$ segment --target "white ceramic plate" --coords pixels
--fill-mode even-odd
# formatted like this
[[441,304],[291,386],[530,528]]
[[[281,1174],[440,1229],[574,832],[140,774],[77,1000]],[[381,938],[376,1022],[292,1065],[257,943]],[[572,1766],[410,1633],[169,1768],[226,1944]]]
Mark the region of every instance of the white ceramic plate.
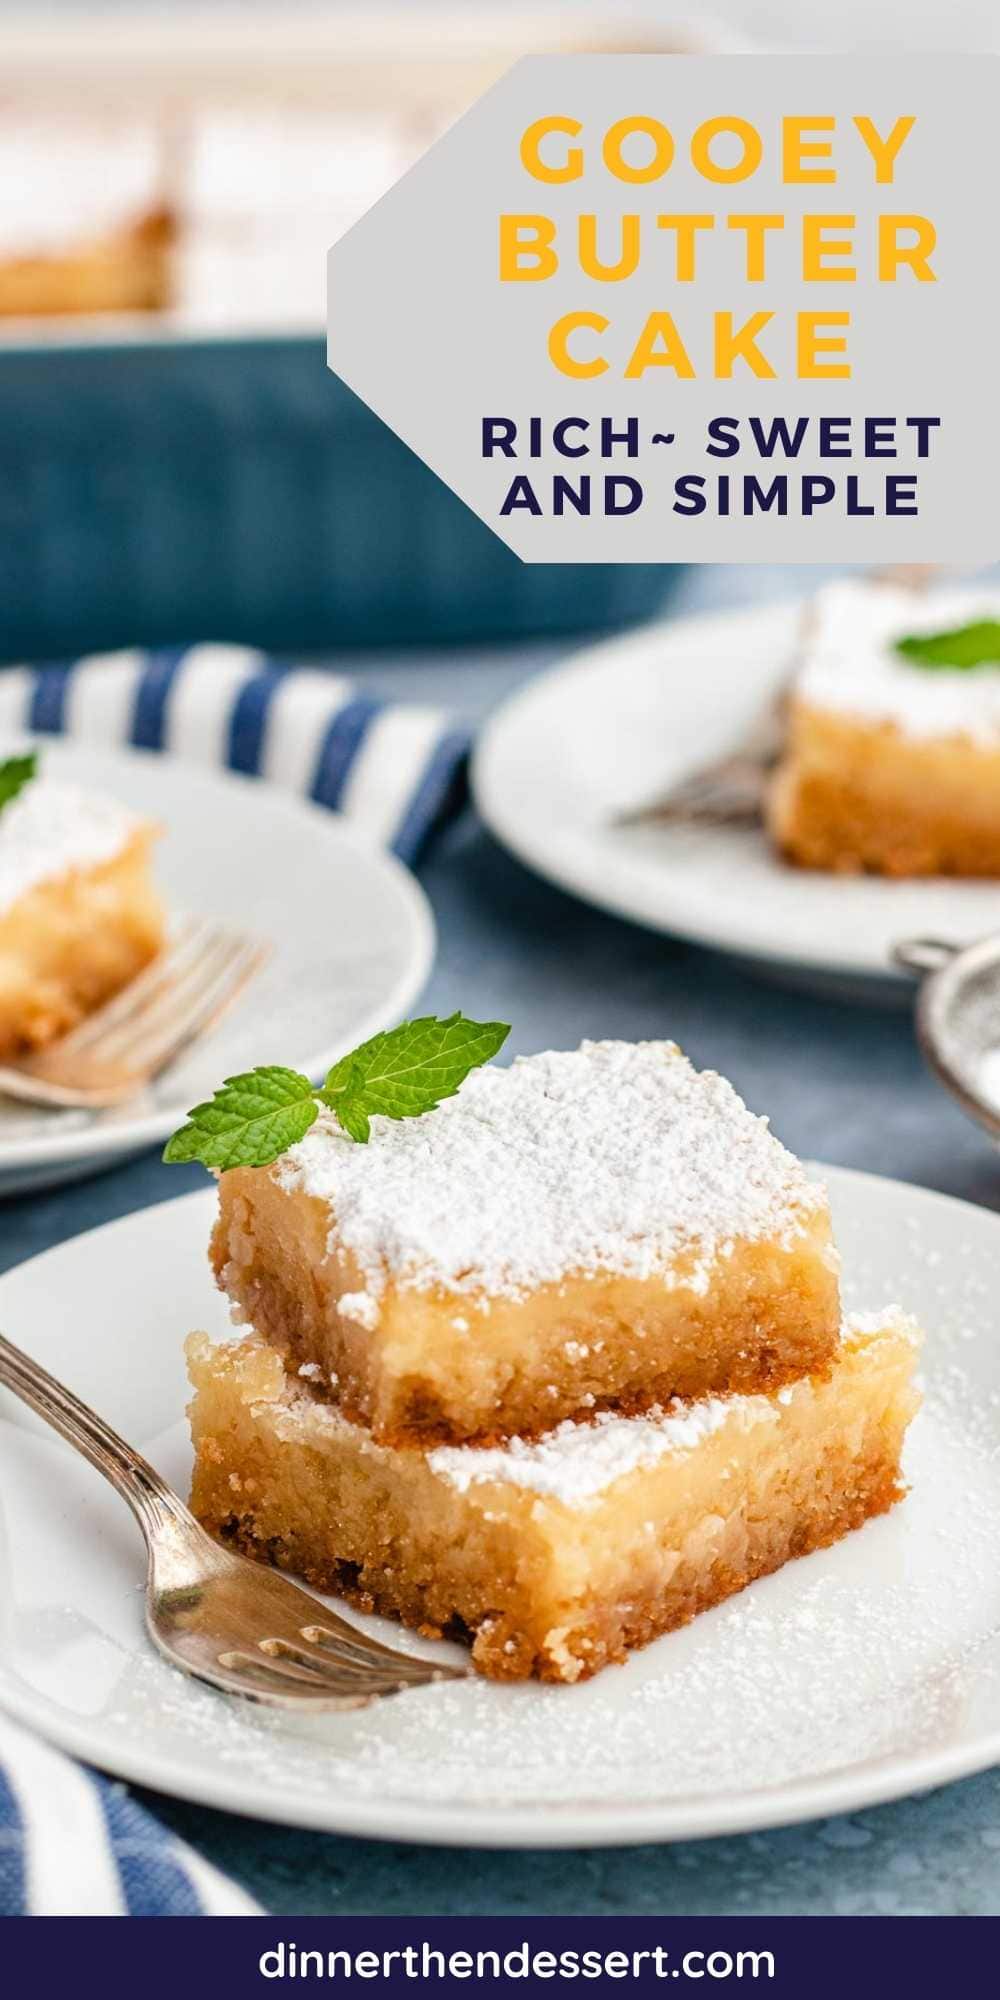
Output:
[[46,773],[103,790],[159,821],[164,830],[156,855],[156,874],[170,909],[213,916],[249,930],[270,944],[271,959],[216,1029],[179,1060],[145,1096],[106,1114],[43,1112],[0,1103],[0,1196],[85,1174],[163,1139],[187,1110],[229,1074],[272,1059],[317,1076],[341,1053],[403,1014],[426,980],[434,950],[433,920],[421,889],[401,865],[357,835],[343,818],[255,781],[149,753],[46,742],[42,749]]
[[[875,1308],[897,1299],[927,1324],[927,1402],[908,1440],[909,1498],[835,1548],[800,1561],[590,1682],[571,1689],[465,1682],[407,1694],[364,1711],[297,1724],[224,1699],[177,1674],[151,1654],[143,1629],[139,1532],[108,1486],[5,1395],[0,1399],[0,1705],[69,1750],[114,1773],[202,1803],[303,1826],[462,1845],[600,1845],[737,1831],[851,1809],[943,1782],[1000,1760],[1000,1369],[995,1309],[1000,1219],[987,1212],[906,1186],[838,1170],[829,1175],[850,1303]],[[210,1287],[204,1251],[215,1198],[210,1189],[121,1220],[49,1252],[0,1279],[0,1325],[117,1424],[183,1491],[189,1470],[181,1339],[192,1326],[224,1327],[225,1305]],[[411,1650],[452,1652],[407,1638]]]
[[493,716],[480,741],[472,778],[479,810],[496,835],[532,868],[587,900],[645,925],[755,960],[798,979],[894,983],[905,993],[909,980],[892,967],[891,946],[904,937],[934,935],[966,942],[1000,926],[1000,883],[898,882],[804,872],[784,865],[759,830],[615,826],[617,814],[656,797],[677,777],[731,747],[787,672],[794,653],[800,607],[782,604],[650,627],[584,652],[520,690]]

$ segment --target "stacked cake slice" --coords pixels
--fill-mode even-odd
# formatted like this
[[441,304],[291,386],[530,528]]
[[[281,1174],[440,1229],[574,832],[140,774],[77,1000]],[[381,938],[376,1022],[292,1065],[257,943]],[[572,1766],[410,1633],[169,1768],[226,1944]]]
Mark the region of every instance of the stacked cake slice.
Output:
[[913,1410],[914,1329],[896,1313],[841,1325],[837,1268],[825,1195],[719,1076],[696,1072],[673,1045],[602,1043],[473,1072],[456,1097],[405,1123],[376,1117],[368,1145],[355,1144],[327,1114],[273,1166],[223,1173],[212,1255],[220,1282],[252,1329],[237,1344],[191,1339],[196,1513],[217,1535],[421,1629],[469,1636],[475,1665],[490,1676],[575,1681],[802,1553],[829,1543],[899,1497],[902,1438]]

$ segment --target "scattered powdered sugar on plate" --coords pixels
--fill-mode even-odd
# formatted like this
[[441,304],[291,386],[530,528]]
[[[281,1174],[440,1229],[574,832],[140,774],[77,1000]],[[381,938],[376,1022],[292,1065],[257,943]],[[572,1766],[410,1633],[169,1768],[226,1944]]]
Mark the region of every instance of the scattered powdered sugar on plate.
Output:
[[141,822],[134,814],[112,798],[42,776],[29,782],[0,813],[0,913],[8,910],[25,894],[40,883],[74,869],[93,867],[110,860],[125,846]]
[[[438,1686],[351,1714],[293,1721],[224,1701],[141,1653],[118,1681],[108,1718],[125,1741],[167,1730],[177,1769],[210,1763],[293,1816],[350,1823],[350,1804],[426,1806],[449,1816],[488,1811],[542,1815],[588,1813],[594,1820],[635,1808],[766,1792],[874,1763],[931,1752],[961,1737],[971,1698],[1000,1725],[1000,1644],[996,1628],[995,1546],[1000,1527],[1000,1473],[989,1449],[977,1446],[933,1401],[916,1421],[907,1456],[913,1490],[904,1504],[821,1555],[794,1564],[588,1682],[565,1688],[469,1681]],[[459,1650],[421,1642],[387,1621],[367,1619],[365,1630],[420,1656],[461,1659]]]
[[422,1117],[398,1122],[376,1116],[368,1145],[354,1144],[327,1115],[270,1170],[281,1186],[323,1199],[332,1209],[331,1250],[346,1247],[364,1274],[369,1295],[378,1298],[388,1279],[413,1289],[522,1297],[544,1283],[604,1272],[707,1288],[711,1265],[740,1239],[792,1242],[826,1197],[721,1076],[695,1070],[674,1044],[600,1042],[566,1053],[549,1052],[472,1072],[458,1094]]
[[930,669],[911,662],[895,651],[895,640],[910,634],[930,634],[1000,617],[1000,592],[936,591],[926,595],[848,580],[830,585],[816,596],[802,668],[795,685],[795,694],[813,707],[892,724],[906,735],[918,738],[965,736],[992,748],[1000,744],[1000,667],[985,665],[972,670]]

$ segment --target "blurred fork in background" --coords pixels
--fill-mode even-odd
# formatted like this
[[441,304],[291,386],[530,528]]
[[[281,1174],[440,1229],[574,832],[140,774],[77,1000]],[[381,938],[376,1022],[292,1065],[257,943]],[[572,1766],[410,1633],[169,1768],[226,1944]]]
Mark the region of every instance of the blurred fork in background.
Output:
[[118,994],[57,1042],[15,1064],[0,1066],[0,1095],[41,1107],[97,1110],[117,1105],[140,1093],[197,1039],[217,1023],[267,960],[268,947],[248,934],[205,918],[181,918],[164,951]]
[[[768,781],[780,759],[785,743],[788,699],[796,670],[794,666],[730,751],[691,770],[655,798],[617,814],[615,824],[624,827],[652,824],[681,824],[711,826],[758,824],[762,817]],[[921,592],[937,572],[936,566],[925,564],[901,564],[882,567],[870,575],[870,583]],[[799,651],[809,632],[811,605],[804,605],[799,638]]]

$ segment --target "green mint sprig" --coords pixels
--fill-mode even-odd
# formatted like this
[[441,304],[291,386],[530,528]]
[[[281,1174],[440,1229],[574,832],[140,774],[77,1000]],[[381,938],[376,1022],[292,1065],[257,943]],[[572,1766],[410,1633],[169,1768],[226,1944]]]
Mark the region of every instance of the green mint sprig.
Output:
[[209,1101],[193,1108],[186,1123],[169,1139],[162,1156],[167,1163],[198,1161],[213,1170],[269,1165],[307,1133],[322,1105],[334,1112],[343,1131],[356,1143],[368,1143],[372,1116],[400,1119],[421,1115],[458,1090],[468,1073],[496,1055],[511,1031],[506,1023],[475,1023],[458,1012],[445,1020],[425,1016],[376,1035],[333,1065],[320,1088],[292,1069],[266,1065],[226,1080]]
[[358,1143],[368,1143],[371,1117],[378,1114],[394,1119],[418,1116],[455,1093],[471,1070],[487,1062],[500,1050],[510,1031],[508,1023],[476,1023],[457,1013],[444,1020],[426,1016],[375,1036],[332,1067],[319,1094],[322,1102],[335,1113],[343,1129]]
[[37,775],[38,759],[37,753],[32,752],[23,755],[15,756],[0,761],[0,811],[17,796],[27,783]]
[[187,1123],[171,1136],[162,1156],[167,1163],[200,1161],[204,1166],[221,1171],[240,1165],[252,1166],[268,1164],[304,1136],[318,1114],[317,1093],[307,1078],[290,1069],[277,1066],[266,1066],[226,1079],[210,1101],[193,1107]]
[[1000,619],[982,619],[957,628],[926,634],[907,635],[895,641],[895,650],[913,663],[925,668],[953,670],[971,670],[985,665],[1000,666]]

